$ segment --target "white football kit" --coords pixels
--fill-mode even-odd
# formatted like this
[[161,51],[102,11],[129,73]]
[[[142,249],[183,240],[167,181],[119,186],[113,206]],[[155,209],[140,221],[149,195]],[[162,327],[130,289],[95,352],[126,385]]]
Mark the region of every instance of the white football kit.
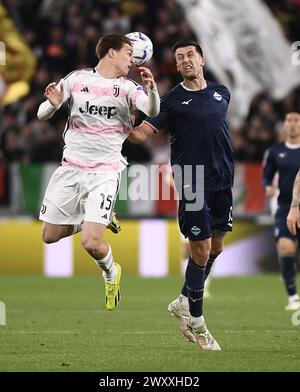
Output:
[[[64,102],[68,102],[69,114],[64,133],[65,144],[61,166],[56,170],[51,178],[47,188],[40,213],[40,220],[55,224],[78,224],[84,221],[88,221],[100,223],[107,225],[110,221],[119,186],[120,173],[128,164],[121,154],[122,144],[129,135],[131,127],[131,111],[138,108],[148,115],[156,116],[159,111],[159,97],[156,90],[147,89],[148,95],[144,91],[142,87],[135,82],[124,77],[113,79],[104,78],[93,68],[73,72],[59,82],[57,87],[58,91],[62,82],[64,87]],[[47,100],[40,105],[38,112],[38,118],[43,120],[51,117],[61,106],[55,107]]]

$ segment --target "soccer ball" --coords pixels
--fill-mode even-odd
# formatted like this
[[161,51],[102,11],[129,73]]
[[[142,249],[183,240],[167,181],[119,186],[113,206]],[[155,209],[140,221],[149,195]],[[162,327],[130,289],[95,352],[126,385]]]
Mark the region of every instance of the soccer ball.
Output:
[[153,46],[152,42],[149,38],[148,36],[143,33],[139,32],[132,32],[125,35],[130,39],[133,49],[133,59],[136,66],[140,66],[144,64],[150,60],[153,54]]

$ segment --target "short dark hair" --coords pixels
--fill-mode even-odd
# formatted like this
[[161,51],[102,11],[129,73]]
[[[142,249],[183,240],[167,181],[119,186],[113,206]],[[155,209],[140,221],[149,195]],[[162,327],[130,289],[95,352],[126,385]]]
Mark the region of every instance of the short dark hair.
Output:
[[188,46],[193,46],[195,47],[197,52],[203,57],[203,53],[202,49],[198,43],[196,41],[192,40],[182,40],[175,43],[172,48],[174,54],[175,54],[176,49]]
[[119,34],[112,34],[102,37],[98,42],[96,48],[96,54],[100,61],[108,52],[110,48],[111,48],[118,51],[122,48],[124,44],[127,44],[132,45],[130,40],[126,36]]

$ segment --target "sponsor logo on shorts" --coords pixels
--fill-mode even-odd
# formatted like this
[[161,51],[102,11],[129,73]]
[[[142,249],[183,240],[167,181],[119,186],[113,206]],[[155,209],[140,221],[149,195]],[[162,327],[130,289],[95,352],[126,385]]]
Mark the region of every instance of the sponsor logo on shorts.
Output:
[[41,209],[41,214],[45,214],[47,207],[46,205],[42,204]]
[[196,226],[193,226],[191,229],[192,235],[193,233],[196,237],[197,236],[201,233],[201,229]]

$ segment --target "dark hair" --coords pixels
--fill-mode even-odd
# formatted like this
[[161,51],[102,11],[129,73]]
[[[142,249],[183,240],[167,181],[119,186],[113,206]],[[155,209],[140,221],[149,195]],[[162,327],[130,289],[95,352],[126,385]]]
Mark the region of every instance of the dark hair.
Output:
[[98,42],[96,48],[96,54],[100,61],[108,52],[110,48],[111,48],[118,51],[122,48],[124,44],[128,44],[131,45],[131,41],[126,36],[119,34],[112,34],[102,37]]
[[190,46],[194,46],[195,47],[197,52],[203,57],[203,53],[202,49],[199,44],[195,41],[191,40],[182,40],[175,43],[172,48],[174,55],[175,53],[175,51],[179,48]]

